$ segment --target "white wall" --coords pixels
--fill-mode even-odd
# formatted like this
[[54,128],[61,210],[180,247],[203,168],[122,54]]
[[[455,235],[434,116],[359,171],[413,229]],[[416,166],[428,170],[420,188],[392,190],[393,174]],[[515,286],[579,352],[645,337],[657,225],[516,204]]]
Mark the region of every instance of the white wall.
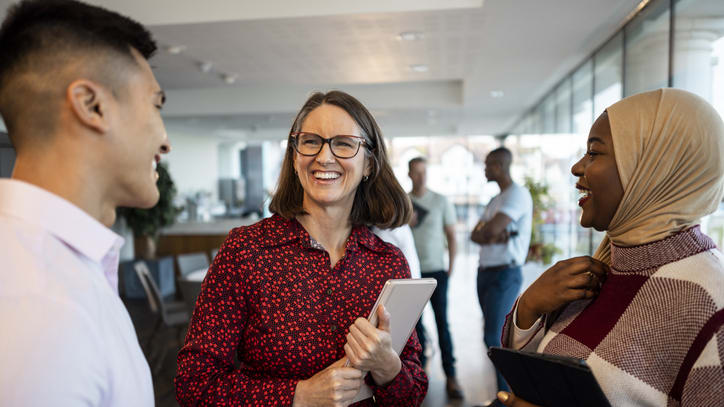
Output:
[[202,135],[191,135],[169,130],[169,137],[172,147],[171,153],[164,156],[163,160],[168,163],[171,176],[175,183],[179,194],[189,195],[202,190],[211,192],[214,200],[218,199],[218,173],[219,165],[218,148],[219,140]]

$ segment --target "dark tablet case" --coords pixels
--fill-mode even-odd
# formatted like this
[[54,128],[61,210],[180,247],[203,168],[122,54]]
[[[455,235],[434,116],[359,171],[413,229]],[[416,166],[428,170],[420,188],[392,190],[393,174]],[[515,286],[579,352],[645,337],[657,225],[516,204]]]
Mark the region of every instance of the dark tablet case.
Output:
[[415,203],[416,202],[412,202],[412,206],[414,211],[417,212],[417,225],[421,224],[426,217],[429,211],[427,209],[420,205]]
[[490,358],[509,384],[515,395],[529,402],[543,406],[571,406],[610,407],[610,403],[605,396],[589,367],[585,361],[576,358],[545,354],[520,351],[495,347],[491,347],[488,352]]

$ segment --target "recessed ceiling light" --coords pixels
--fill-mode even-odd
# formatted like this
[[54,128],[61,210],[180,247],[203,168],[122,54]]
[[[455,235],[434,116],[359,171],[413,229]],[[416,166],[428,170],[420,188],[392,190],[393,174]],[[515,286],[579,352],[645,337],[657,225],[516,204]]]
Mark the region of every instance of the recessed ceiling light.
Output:
[[406,31],[398,34],[397,38],[399,39],[397,40],[408,41],[414,41],[421,40],[424,38],[424,34],[422,32],[414,31]]
[[222,78],[226,84],[231,84],[235,83],[238,78],[238,76],[239,75],[235,74],[226,73],[222,75]]
[[421,73],[426,72],[430,69],[429,68],[427,65],[423,64],[413,64],[409,66],[409,67],[411,71]]
[[199,61],[198,64],[198,66],[201,71],[202,72],[206,73],[210,72],[213,68],[213,63],[209,61]]
[[493,98],[501,98],[504,96],[504,92],[500,90],[494,90],[490,92],[490,96]]
[[180,54],[186,50],[188,48],[184,45],[171,45],[166,47],[166,49],[169,54],[176,55]]

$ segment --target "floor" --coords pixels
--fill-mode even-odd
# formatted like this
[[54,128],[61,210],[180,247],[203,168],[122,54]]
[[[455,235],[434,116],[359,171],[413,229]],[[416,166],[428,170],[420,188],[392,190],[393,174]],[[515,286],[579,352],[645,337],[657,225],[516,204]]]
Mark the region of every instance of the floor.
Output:
[[[447,406],[464,407],[482,405],[495,397],[495,378],[493,368],[486,355],[486,351],[482,338],[483,323],[475,289],[475,285],[477,254],[459,255],[449,287],[449,315],[451,331],[457,363],[458,379],[465,393],[465,399],[461,401],[448,401],[445,392],[445,377],[442,371],[432,310],[428,309],[423,316],[423,322],[434,345],[433,355],[429,359],[426,369],[429,379],[429,390],[422,407],[440,407]],[[175,374],[175,359],[183,333],[169,331],[156,341],[156,345],[166,342],[167,354],[154,381],[157,407],[166,407],[177,406],[173,385],[173,378]],[[152,329],[154,318],[148,311],[148,306],[145,300],[128,300],[126,303],[142,344]],[[523,270],[524,278],[523,287],[527,287],[543,270],[538,264],[527,264]]]

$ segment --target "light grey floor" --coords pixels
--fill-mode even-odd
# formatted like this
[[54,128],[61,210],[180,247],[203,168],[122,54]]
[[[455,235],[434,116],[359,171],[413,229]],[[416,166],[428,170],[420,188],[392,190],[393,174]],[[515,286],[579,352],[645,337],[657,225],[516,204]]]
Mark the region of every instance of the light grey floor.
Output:
[[[433,315],[429,305],[423,316],[423,321],[435,348],[434,354],[426,368],[429,380],[429,390],[422,407],[461,406],[471,406],[482,405],[494,398],[496,389],[493,366],[486,354],[487,350],[483,342],[483,323],[482,314],[478,303],[476,290],[477,254],[458,255],[454,272],[449,284],[448,305],[450,327],[453,340],[458,379],[465,392],[465,399],[461,402],[454,402],[447,400],[445,389],[445,376],[442,369]],[[544,270],[539,264],[527,264],[523,269],[523,289],[529,286]]]

